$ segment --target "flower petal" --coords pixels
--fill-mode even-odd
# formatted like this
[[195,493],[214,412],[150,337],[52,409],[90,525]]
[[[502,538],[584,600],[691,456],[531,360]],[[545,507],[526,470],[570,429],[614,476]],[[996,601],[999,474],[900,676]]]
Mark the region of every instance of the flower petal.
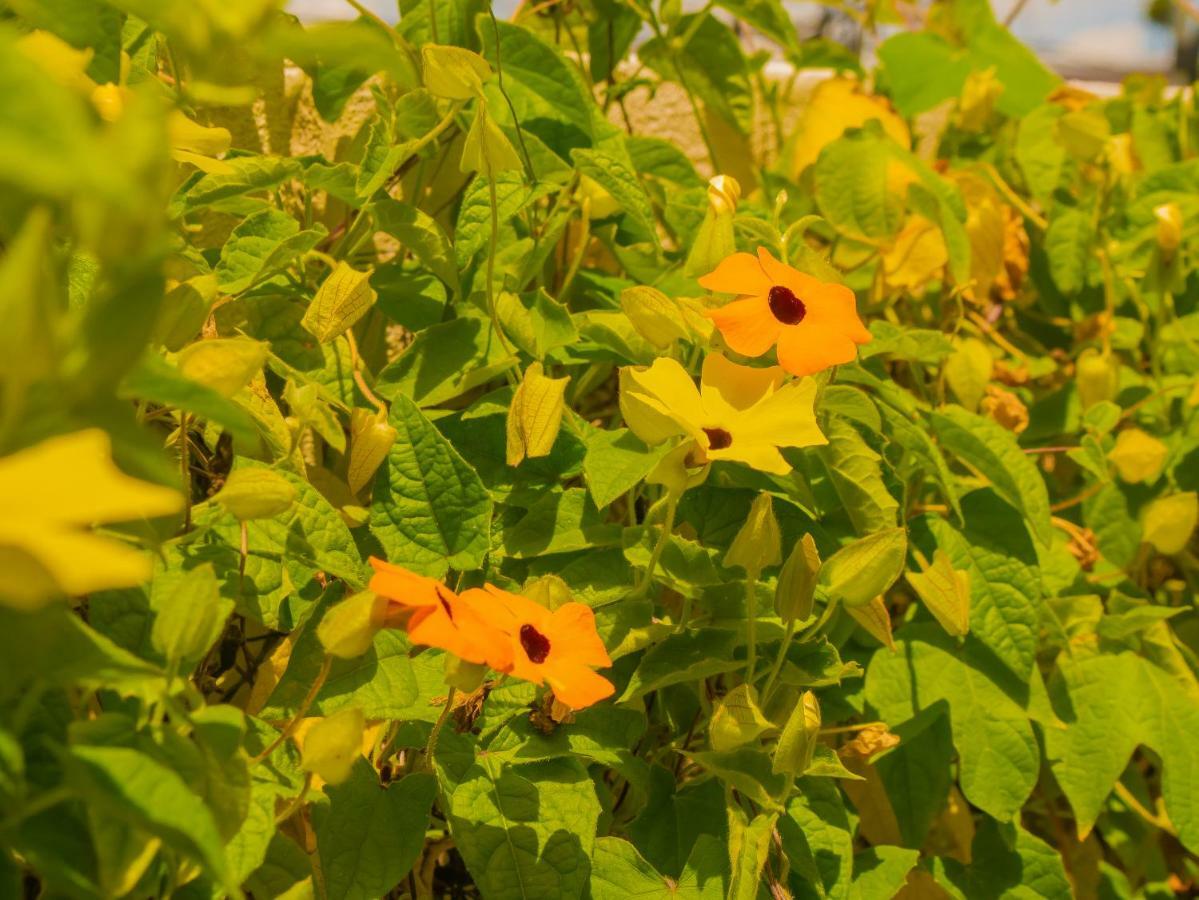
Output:
[[644,441],[652,445],[679,434],[697,435],[703,426],[704,413],[699,392],[691,377],[679,363],[669,358],[657,358],[650,367],[625,367],[620,370],[620,404],[625,423]]
[[852,290],[843,285],[831,283],[816,282],[816,286],[808,291],[807,298],[810,324],[837,330],[846,337],[858,344],[868,343],[872,340],[872,336],[859,317],[856,307],[856,298]]
[[814,374],[832,366],[852,362],[857,356],[857,347],[853,340],[842,331],[834,327],[815,322],[805,323],[786,329],[780,338],[777,350],[779,364],[794,376],[802,376]]
[[713,420],[707,424],[718,424],[734,415],[739,411],[746,410],[763,400],[779,388],[786,374],[780,367],[774,366],[764,368],[739,365],[730,361],[722,353],[711,353],[706,356],[703,365],[700,390],[705,410]]
[[743,463],[756,470],[771,474],[785,475],[792,471],[792,467],[781,454],[776,446],[766,441],[745,439],[742,435],[734,435],[732,443],[729,447],[718,451],[708,451],[707,456],[712,461],[728,460]]
[[612,695],[615,690],[614,685],[605,678],[584,665],[572,662],[559,662],[543,666],[545,680],[549,684],[558,700],[575,710],[586,708]]
[[739,252],[727,257],[710,273],[699,278],[698,283],[708,291],[742,295],[765,293],[771,285],[758,259],[749,253]]
[[570,659],[590,666],[609,667],[612,662],[602,640],[597,633],[594,611],[583,603],[568,602],[552,613],[549,634],[551,642],[551,651],[556,657],[559,653],[568,654]]
[[712,320],[728,345],[736,352],[749,357],[761,356],[775,344],[784,326],[771,313],[766,296],[763,294],[734,301],[720,308],[706,311],[705,315]]
[[379,595],[406,606],[425,607],[439,605],[439,591],[451,594],[439,581],[416,573],[371,556],[369,562],[375,573],[369,582],[368,589]]
[[817,384],[814,379],[804,378],[789,383],[742,415],[735,423],[736,437],[751,445],[761,443],[781,447],[803,447],[827,444],[827,440],[817,423],[814,407],[817,391]]

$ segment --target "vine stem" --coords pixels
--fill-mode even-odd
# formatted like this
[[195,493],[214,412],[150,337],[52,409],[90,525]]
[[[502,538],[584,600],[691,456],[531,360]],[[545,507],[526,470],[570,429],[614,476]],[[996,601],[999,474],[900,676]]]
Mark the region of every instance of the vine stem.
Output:
[[445,705],[432,729],[426,750],[425,764],[429,771],[433,771],[433,759],[435,750],[440,734],[451,711],[456,694],[456,688],[450,685]]
[[[677,509],[681,496],[672,493],[668,495],[666,513],[658,539],[652,551],[649,563],[643,581],[634,592],[634,596],[641,596],[648,592],[652,584],[654,576],[666,543],[673,530]],[[680,620],[680,630],[682,626],[682,620]]]
[[[486,268],[486,291],[488,311],[494,332],[507,354],[514,355],[513,349],[509,343],[500,323],[495,301],[494,280],[494,268],[497,251],[499,220],[498,222],[498,202],[494,175],[491,169],[491,162],[487,159],[491,225],[488,256]],[[511,380],[511,368],[508,372]]]
[[779,675],[789,649],[794,637],[797,625],[796,619],[792,617],[787,623],[784,636],[762,692],[762,706],[766,706],[774,693]]
[[285,809],[276,816],[275,824],[277,827],[292,817],[303,804],[312,786],[314,772],[308,772],[303,785],[301,791]]
[[251,759],[251,764],[257,765],[266,759],[295,732],[323,686],[330,672],[333,660],[332,656],[326,654],[320,670],[309,689],[307,694],[296,712],[272,743],[266,749]]

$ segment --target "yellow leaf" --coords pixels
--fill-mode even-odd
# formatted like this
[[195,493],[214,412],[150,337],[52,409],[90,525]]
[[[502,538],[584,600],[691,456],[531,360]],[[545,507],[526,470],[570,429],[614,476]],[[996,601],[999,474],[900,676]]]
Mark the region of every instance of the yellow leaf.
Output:
[[168,137],[170,146],[174,149],[210,157],[216,156],[229,150],[232,140],[231,131],[222,127],[209,127],[201,125],[177,110],[168,117]]
[[342,709],[311,726],[304,735],[300,766],[304,771],[316,773],[326,784],[337,785],[348,779],[354,764],[362,755],[362,746],[365,721],[361,708],[352,707]]
[[93,59],[95,50],[89,49],[78,50],[48,31],[36,30],[21,37],[16,43],[17,48],[45,70],[56,82],[69,89],[89,94],[96,86],[94,81],[85,74]]
[[849,128],[861,127],[870,120],[878,120],[886,133],[905,148],[910,146],[910,133],[902,118],[893,112],[885,100],[862,93],[856,80],[845,78],[831,78],[821,83],[816,89],[800,120],[792,167],[792,176],[796,179],[807,167],[815,162],[823,148],[837,139]]
[[342,261],[324,281],[306,311],[301,324],[322,343],[326,343],[343,334],[368,312],[375,302],[377,294],[370,284],[371,272],[359,272]]
[[521,383],[514,393],[508,415],[506,429],[507,439],[506,456],[508,465],[515,466],[526,458],[544,457],[550,453],[559,431],[564,410],[564,390],[570,378],[555,379],[544,375],[541,363],[535,362],[529,366]]
[[894,652],[896,648],[892,634],[892,626],[889,613],[881,595],[866,604],[859,606],[845,606],[847,610],[860,626],[884,645]]
[[466,101],[481,95],[483,83],[491,77],[492,69],[486,60],[477,53],[455,46],[428,44],[421,48],[425,87],[435,96],[458,101]]
[[1142,539],[1163,555],[1175,555],[1185,549],[1199,521],[1199,496],[1194,492],[1186,492],[1156,499],[1148,504],[1141,516]]
[[1160,440],[1135,427],[1131,427],[1120,432],[1113,448],[1106,456],[1114,464],[1121,479],[1128,483],[1149,482],[1155,481],[1161,473],[1169,452],[1167,446]]
[[242,337],[201,340],[187,346],[176,355],[176,363],[184,376],[209,387],[226,397],[231,397],[248,384],[254,376],[260,373],[268,355],[268,344]]
[[946,361],[943,370],[947,384],[962,406],[971,411],[977,410],[980,401],[985,394],[986,386],[991,377],[993,368],[993,358],[987,345],[977,338],[968,337],[955,340],[953,351]]
[[971,250],[971,280],[970,297],[985,298],[990,294],[991,288],[1004,270],[1007,224],[1004,205],[994,187],[983,178],[973,173],[953,173],[951,177],[960,190],[967,212],[966,228]]
[[958,118],[959,127],[964,131],[976,133],[982,131],[990,121],[996,101],[1003,91],[1003,84],[996,78],[994,66],[983,70],[976,70],[970,73],[965,81],[959,101]]
[[969,632],[970,590],[969,571],[955,570],[949,557],[944,551],[938,550],[934,552],[932,564],[921,573],[909,571],[906,576],[909,583],[925,605],[949,635],[960,637]]
[[920,290],[931,281],[941,276],[948,259],[948,254],[941,230],[936,224],[924,217],[916,215],[910,217],[893,244],[883,255],[884,278],[888,286],[894,290],[914,292]]
[[150,518],[180,511],[184,502],[179,492],[128,477],[113,465],[108,435],[96,428],[50,439],[0,459],[0,557],[9,564],[0,583],[0,602],[24,608],[40,607],[57,593],[75,594],[139,584],[151,576],[150,558],[125,544],[93,534],[90,529],[93,524]]
[[603,219],[620,212],[622,208],[619,202],[603,186],[587,175],[580,175],[578,192],[581,198],[588,203],[589,219]]

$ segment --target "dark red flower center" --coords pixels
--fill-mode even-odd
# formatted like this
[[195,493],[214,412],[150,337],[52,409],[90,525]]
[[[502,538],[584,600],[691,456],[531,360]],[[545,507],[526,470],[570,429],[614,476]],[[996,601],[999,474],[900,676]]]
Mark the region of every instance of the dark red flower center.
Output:
[[707,436],[709,441],[709,449],[716,450],[720,450],[728,448],[732,442],[732,436],[727,430],[717,427],[702,429]]
[[770,310],[777,320],[786,325],[797,325],[806,317],[806,305],[791,289],[780,285],[771,286],[768,296]]
[[521,645],[531,662],[539,664],[544,662],[550,651],[550,640],[529,623],[521,626],[519,634]]
[[452,622],[454,618],[453,611],[451,606],[439,585],[435,590],[436,595],[444,611],[451,621]]

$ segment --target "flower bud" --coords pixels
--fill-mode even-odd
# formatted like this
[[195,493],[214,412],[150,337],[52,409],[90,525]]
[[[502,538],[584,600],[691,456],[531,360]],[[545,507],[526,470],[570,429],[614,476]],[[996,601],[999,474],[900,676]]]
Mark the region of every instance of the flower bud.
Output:
[[741,189],[737,181],[729,175],[718,175],[710,180],[708,191],[708,209],[693,242],[684,267],[685,274],[695,277],[713,271],[721,261],[736,252],[734,232],[734,220]]
[[1076,387],[1084,411],[1097,403],[1107,400],[1113,400],[1117,394],[1119,378],[1118,366],[1110,355],[1105,355],[1092,348],[1083,352],[1078,359],[1076,365]]
[[388,606],[388,600],[369,591],[362,591],[329,608],[322,618],[317,628],[317,636],[328,655],[340,658],[354,658],[367,652],[373,644],[374,637],[383,625]]
[[796,543],[781,570],[776,589],[775,608],[783,622],[808,620],[812,613],[816,585],[822,562],[811,534],[806,534]]
[[784,726],[773,756],[772,769],[775,774],[783,773],[793,776],[801,775],[810,767],[819,737],[822,721],[819,703],[813,691],[805,691]]
[[622,291],[620,297],[621,307],[638,333],[648,342],[659,350],[668,348],[677,340],[688,340],[691,335],[682,310],[677,302],[656,288],[645,286],[633,286]]
[[278,473],[266,468],[256,467],[238,468],[230,473],[223,487],[213,498],[239,521],[274,518],[288,511],[296,501],[297,490],[288,480]]
[[351,413],[350,432],[350,444],[347,471],[347,480],[351,493],[356,494],[369,483],[384,460],[397,437],[397,430],[388,423],[386,414],[381,411],[372,411],[356,407]]
[[564,394],[569,378],[554,379],[545,375],[540,361],[530,364],[520,384],[513,395],[506,422],[506,461],[509,466],[517,466],[526,458],[537,458],[549,455],[558,436],[565,408]]
[[781,562],[781,537],[778,523],[772,508],[772,497],[763,492],[755,498],[745,522],[737,534],[725,555],[723,562],[726,567],[741,566],[751,578],[756,578],[763,569]]
[[348,779],[354,764],[361,757],[363,734],[365,723],[363,712],[357,707],[343,709],[323,719],[308,729],[304,737],[301,758],[301,768],[306,772],[316,773],[326,784],[339,785]]
[[1156,225],[1156,241],[1163,258],[1167,260],[1171,259],[1181,243],[1183,224],[1181,209],[1176,202],[1170,202],[1155,207],[1154,214]]

